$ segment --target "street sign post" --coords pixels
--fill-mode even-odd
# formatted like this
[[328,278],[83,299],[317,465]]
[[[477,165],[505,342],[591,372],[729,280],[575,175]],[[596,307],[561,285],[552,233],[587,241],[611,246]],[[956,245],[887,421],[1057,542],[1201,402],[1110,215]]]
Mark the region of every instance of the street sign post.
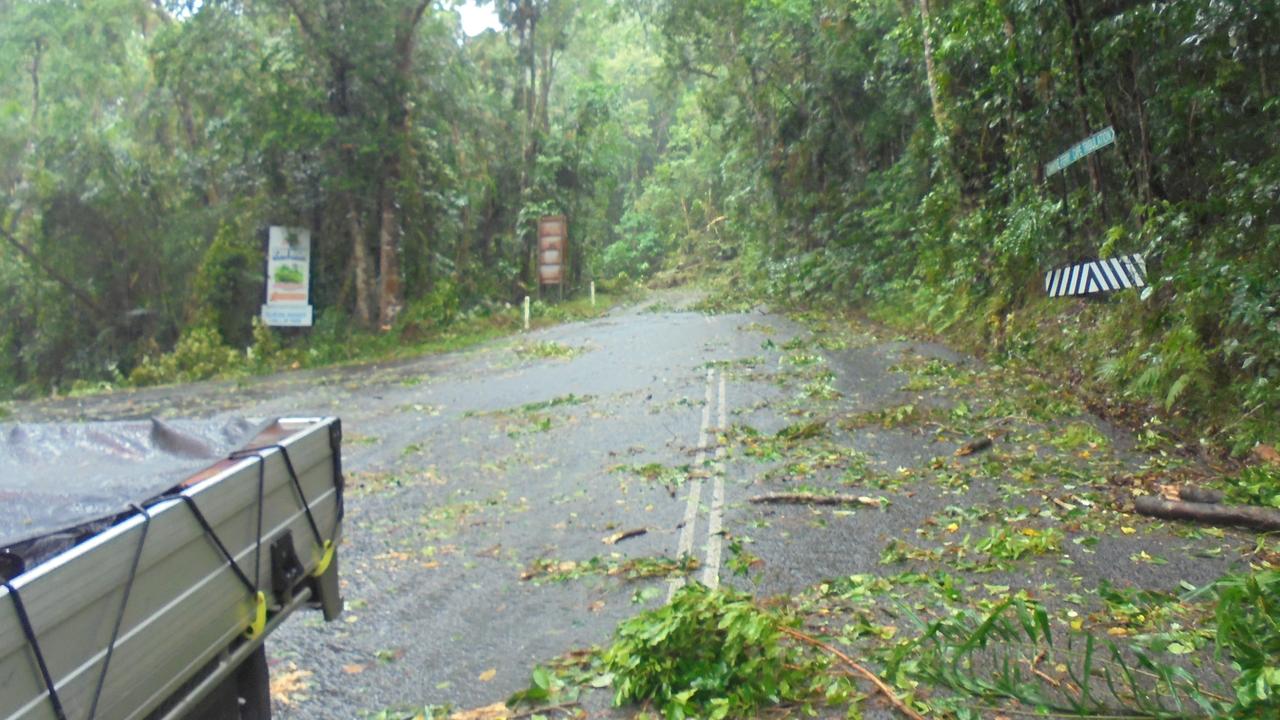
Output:
[[1045,177],[1051,176],[1093,153],[1114,143],[1116,136],[1113,126],[1109,126],[1074,145],[1053,160],[1045,165]]
[[[1050,297],[1089,295],[1145,285],[1145,267],[1142,256],[1136,254],[1112,260],[1083,263],[1050,271],[1045,275],[1045,288]],[[1062,208],[1068,236],[1073,234],[1067,175],[1064,171],[1073,164],[1115,143],[1116,134],[1113,126],[1108,126],[1078,142],[1043,166],[1045,178],[1062,173]],[[1091,175],[1095,191],[1105,198],[1100,171]],[[1106,221],[1106,204],[1102,201],[1100,205],[1104,222]]]

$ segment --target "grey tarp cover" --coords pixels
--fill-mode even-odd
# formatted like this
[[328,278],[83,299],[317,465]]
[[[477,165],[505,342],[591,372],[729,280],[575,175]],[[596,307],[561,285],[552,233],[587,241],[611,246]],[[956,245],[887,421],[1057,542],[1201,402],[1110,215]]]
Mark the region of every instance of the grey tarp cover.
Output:
[[0,423],[0,550],[21,557],[27,568],[100,529],[92,523],[114,518],[134,504],[157,496],[244,446],[270,423],[225,416],[204,420],[151,420],[71,424],[61,423]]

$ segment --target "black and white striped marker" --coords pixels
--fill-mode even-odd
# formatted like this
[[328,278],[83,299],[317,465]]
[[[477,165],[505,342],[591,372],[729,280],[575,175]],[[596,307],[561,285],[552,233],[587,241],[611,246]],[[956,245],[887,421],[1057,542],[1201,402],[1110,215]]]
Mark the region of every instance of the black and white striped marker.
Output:
[[1051,298],[1092,294],[1146,286],[1146,270],[1144,258],[1138,254],[1109,259],[1083,263],[1049,271],[1045,277],[1045,290]]

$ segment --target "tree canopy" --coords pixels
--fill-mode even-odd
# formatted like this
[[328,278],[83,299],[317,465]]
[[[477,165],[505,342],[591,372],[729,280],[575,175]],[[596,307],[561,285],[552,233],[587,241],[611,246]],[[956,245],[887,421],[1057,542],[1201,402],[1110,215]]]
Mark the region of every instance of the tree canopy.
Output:
[[[10,0],[0,4],[0,341],[0,388],[27,395],[82,381],[121,382],[186,341],[231,350],[265,339],[253,321],[262,296],[264,227],[297,225],[313,230],[314,339],[395,332],[409,323],[443,323],[458,309],[493,307],[536,291],[536,219],[561,212],[570,217],[569,291],[590,280],[636,279],[676,265],[725,275],[780,302],[842,301],[963,336],[1006,358],[1056,361],[1116,393],[1205,419],[1239,447],[1275,436],[1280,404],[1280,154],[1274,141],[1280,128],[1280,5],[1259,0],[490,0],[503,29],[466,37],[453,4],[423,0],[211,0]],[[1042,274],[1066,263],[1141,252],[1150,270],[1150,287],[1102,300],[1049,302]],[[1053,174],[1045,165],[1074,144],[1110,126],[1115,143]]]

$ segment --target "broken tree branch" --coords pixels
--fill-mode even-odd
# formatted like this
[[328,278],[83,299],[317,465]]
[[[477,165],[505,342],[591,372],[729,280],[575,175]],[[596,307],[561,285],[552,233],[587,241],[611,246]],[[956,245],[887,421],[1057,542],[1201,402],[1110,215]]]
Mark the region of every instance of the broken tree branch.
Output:
[[839,659],[876,687],[897,710],[907,717],[913,720],[924,720],[923,716],[912,709],[901,700],[886,683],[868,669],[853,660],[847,655],[836,648],[820,640],[795,629],[783,626],[779,629],[784,633],[800,641],[828,652]]
[[614,545],[622,541],[647,534],[648,528],[638,528],[629,530],[617,532],[607,537],[602,539],[603,544]]
[[576,702],[567,702],[559,704],[543,706],[523,711],[510,716],[509,720],[519,720],[550,712],[559,712],[569,715],[574,715],[581,707],[580,703]]
[[883,503],[883,499],[864,496],[856,496],[839,494],[835,495],[821,495],[809,493],[771,493],[750,498],[749,502],[755,504],[798,504],[837,505],[854,504],[875,507],[881,507]]
[[64,276],[50,264],[43,259],[30,247],[25,244],[7,230],[0,228],[0,235],[25,258],[31,263],[42,271],[64,289],[86,308],[100,319],[109,322],[111,318],[110,314],[82,289]]
[[1135,510],[1140,514],[1164,519],[1187,520],[1217,526],[1237,526],[1265,532],[1280,530],[1280,511],[1267,508],[1247,506],[1220,505],[1197,502],[1171,501],[1155,496],[1142,496],[1135,499]]
[[1224,500],[1225,494],[1221,491],[1205,488],[1186,486],[1179,487],[1178,496],[1181,501],[1210,504],[1219,504]]
[[983,436],[972,440],[963,445],[955,451],[955,456],[960,457],[966,456],[991,448],[994,440],[988,436]]

